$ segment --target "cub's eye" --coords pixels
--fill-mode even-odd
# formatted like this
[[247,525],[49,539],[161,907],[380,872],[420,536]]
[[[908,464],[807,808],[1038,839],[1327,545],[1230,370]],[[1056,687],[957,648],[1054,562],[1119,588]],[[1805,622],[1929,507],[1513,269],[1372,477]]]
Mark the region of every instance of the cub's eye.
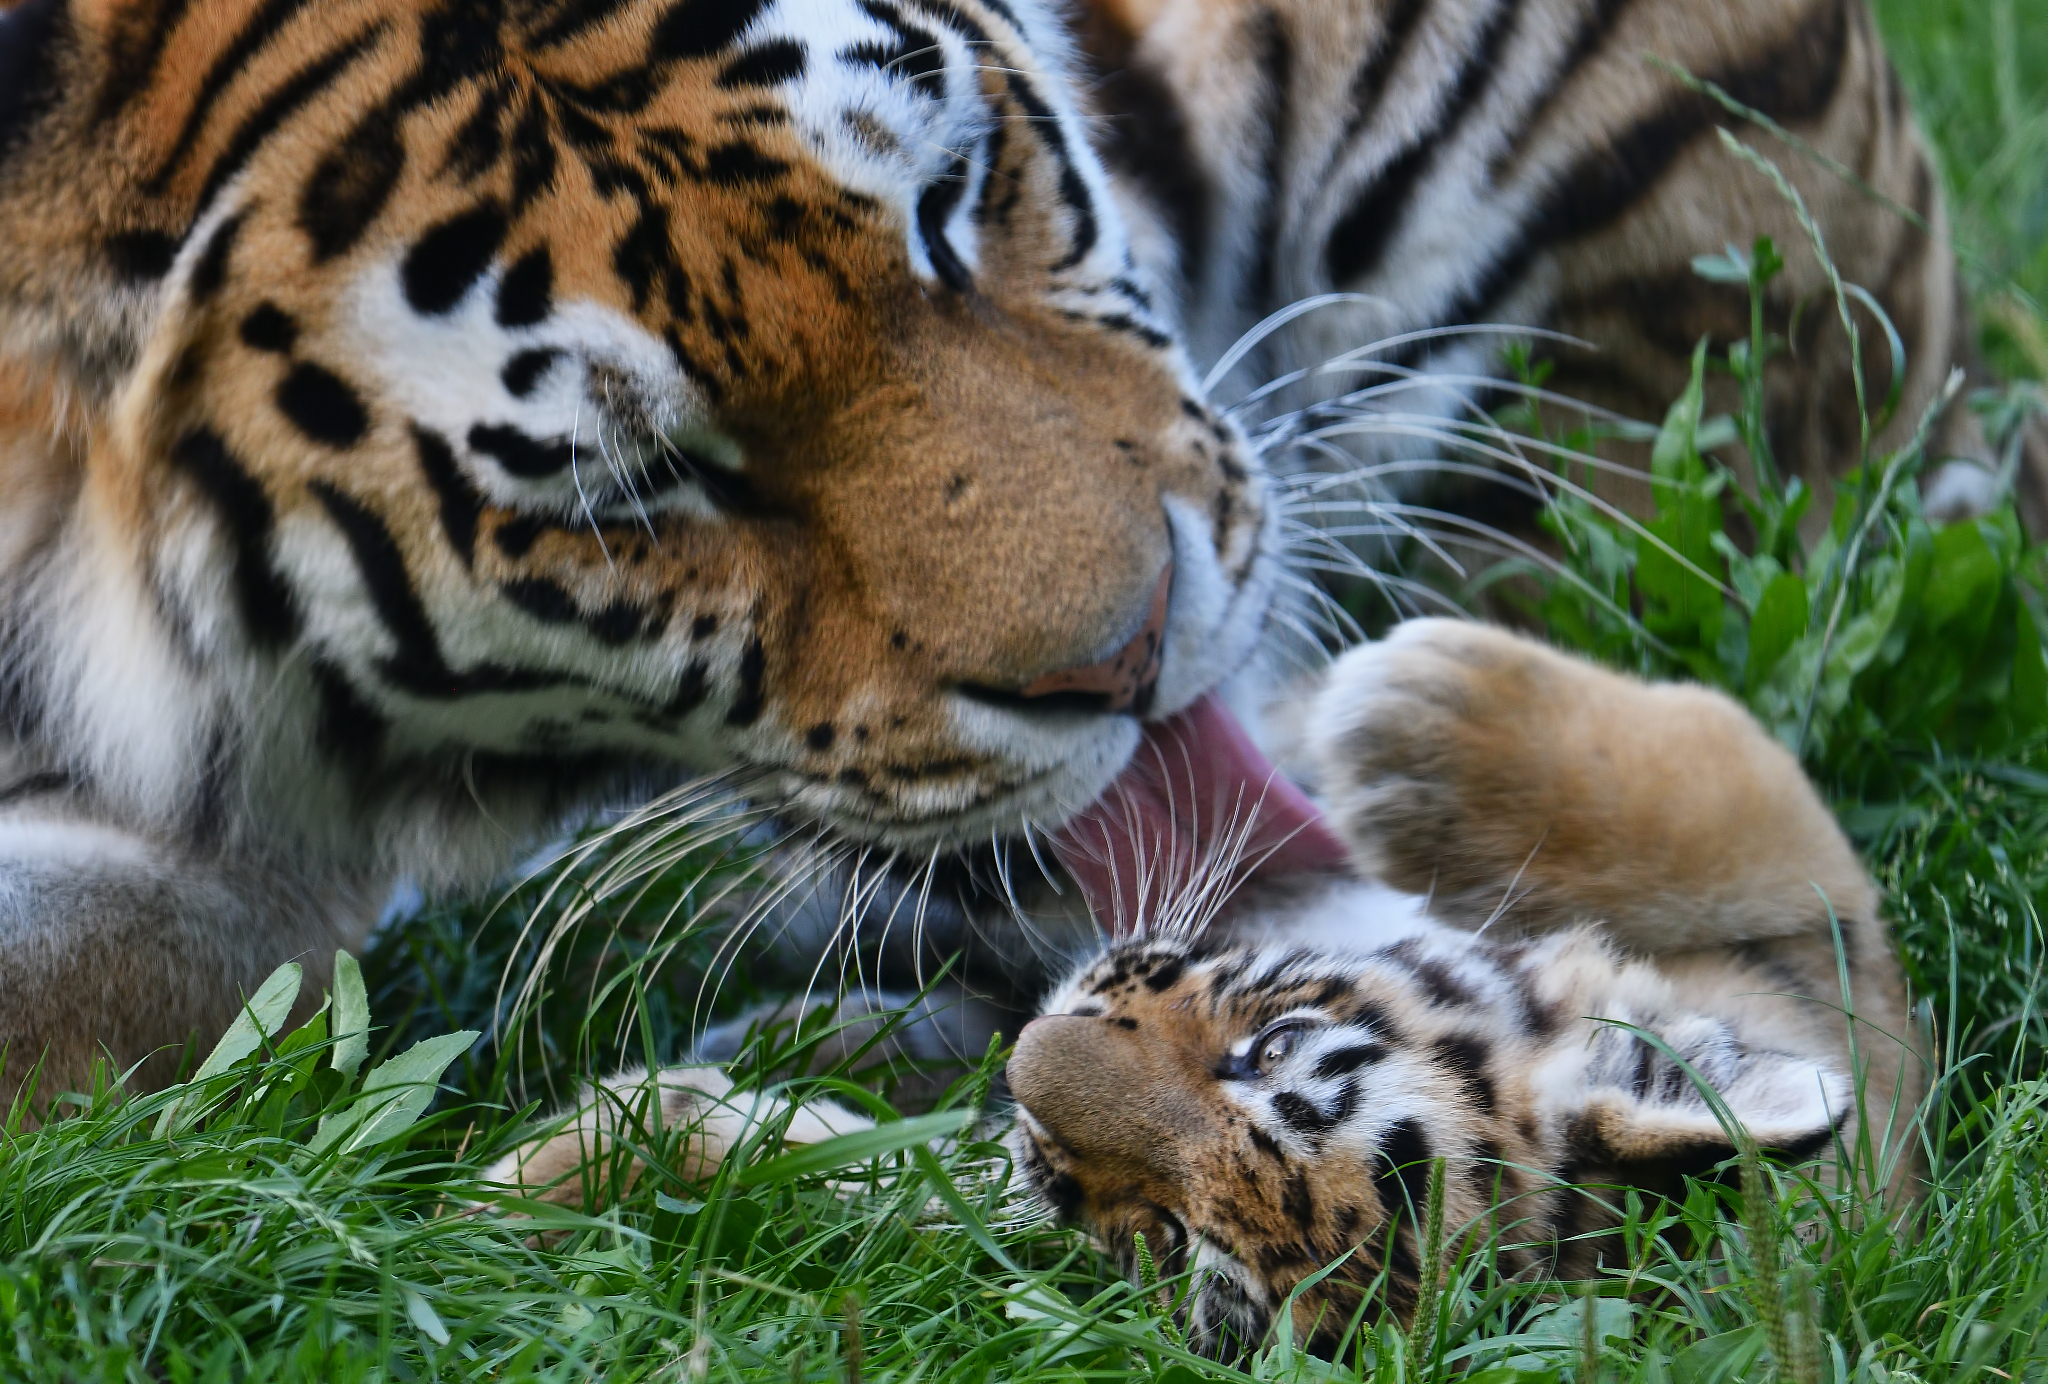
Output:
[[1265,1029],[1254,1042],[1248,1054],[1252,1068],[1259,1076],[1267,1075],[1291,1054],[1303,1040],[1312,1026],[1309,1020],[1296,1018],[1281,1020]]

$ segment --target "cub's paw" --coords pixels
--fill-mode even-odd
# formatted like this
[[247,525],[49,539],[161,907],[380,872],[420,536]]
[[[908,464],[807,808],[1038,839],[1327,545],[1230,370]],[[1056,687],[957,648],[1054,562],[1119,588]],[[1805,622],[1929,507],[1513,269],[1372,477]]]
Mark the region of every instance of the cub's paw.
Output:
[[1352,651],[1334,665],[1308,714],[1307,744],[1330,815],[1363,870],[1400,889],[1429,895],[1435,916],[1470,926],[1496,917],[1520,929],[1597,919],[1632,948],[1662,951],[1788,934],[1825,921],[1822,895],[1847,916],[1874,916],[1875,901],[1858,861],[1793,758],[1730,698],[1693,685],[1645,684],[1497,628],[1431,618],[1404,623],[1382,642]]
[[1400,889],[1433,895],[1433,910],[1443,916],[1490,914],[1543,841],[1557,790],[1554,764],[1533,745],[1557,734],[1555,708],[1576,680],[1606,676],[1534,643],[1492,627],[1452,619],[1418,619],[1396,627],[1384,640],[1352,650],[1333,666],[1307,714],[1303,740],[1333,823],[1350,845],[1361,870]]

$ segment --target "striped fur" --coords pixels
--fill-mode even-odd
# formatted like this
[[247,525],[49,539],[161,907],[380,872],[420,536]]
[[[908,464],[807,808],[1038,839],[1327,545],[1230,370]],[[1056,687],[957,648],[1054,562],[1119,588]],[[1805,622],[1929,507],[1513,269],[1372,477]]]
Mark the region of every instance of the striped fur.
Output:
[[[1975,359],[1934,174],[1900,85],[1862,0],[1739,0],[1708,6],[1655,0],[1096,0],[1087,42],[1104,79],[1108,158],[1140,211],[1137,241],[1188,305],[1185,328],[1199,358],[1214,359],[1260,317],[1315,294],[1348,291],[1373,300],[1327,307],[1285,330],[1238,368],[1226,396],[1381,338],[1467,323],[1543,326],[1594,343],[1598,350],[1555,349],[1554,390],[1653,421],[1684,387],[1694,343],[1748,335],[1746,292],[1694,276],[1691,259],[1770,234],[1790,263],[1773,290],[1767,319],[1798,348],[1776,371],[1768,408],[1776,457],[1822,491],[1860,450],[1849,350],[1821,268],[1791,205],[1714,137],[1723,126],[1778,163],[1806,201],[1845,280],[1869,288],[1900,330],[1909,360],[1898,419],[1879,444],[1902,443],[1952,367]],[[1353,371],[1277,396],[1290,409],[1412,369],[1476,378],[1497,369],[1498,339],[1407,340]],[[1854,173],[1870,195],[1731,115],[1672,75],[1673,66],[1714,83]],[[1986,455],[1966,410],[1955,409],[1936,440],[1937,455]],[[1394,409],[1455,414],[1483,389],[1405,392]],[[1890,363],[1876,322],[1862,318],[1872,401],[1889,386]],[[1370,459],[1416,454],[1413,440],[1352,445]],[[1732,411],[1736,397],[1719,381],[1709,406]],[[2024,477],[2029,506],[2040,510],[2042,475]],[[1648,492],[1614,481],[1616,497],[1643,504]]]
[[[104,1048],[123,1066],[218,1024],[277,961],[360,943],[395,881],[473,887],[589,808],[709,774],[794,823],[918,856],[1067,816],[1108,784],[1139,738],[1135,717],[1023,690],[1128,646],[1172,566],[1157,669],[1132,706],[1163,716],[1258,662],[1281,571],[1279,508],[1239,421],[1205,398],[1198,371],[1272,305],[1328,285],[1373,291],[1393,308],[1311,318],[1245,368],[1278,371],[1374,332],[1481,316],[1601,331],[1634,376],[1577,382],[1615,402],[1662,399],[1677,344],[1726,305],[1668,292],[1689,255],[1785,222],[1705,141],[1706,108],[1633,59],[1644,46],[1716,76],[1930,214],[1927,238],[1798,173],[1849,274],[1888,294],[1923,375],[1938,377],[1957,323],[1938,205],[1860,3],[1756,0],[1706,18],[1669,0],[1558,9],[1564,0],[1409,0],[1353,6],[1099,5],[1072,27],[1032,0],[27,0],[0,11],[0,646],[0,1036],[16,1078],[40,1054],[66,1085]],[[1839,425],[1790,421],[1806,463],[1841,456]],[[1840,397],[1810,377],[1788,399]]]
[[1734,1154],[1735,1144],[1681,1058],[1762,1147],[1796,1159],[1841,1149],[1858,1178],[1913,1195],[1917,1107],[1927,1076],[1875,890],[1794,761],[1731,702],[1696,688],[1644,686],[1494,629],[1423,620],[1340,660],[1304,714],[1304,743],[1361,879],[1305,882],[1241,896],[1214,930],[1127,939],[1062,982],[1020,1037],[1007,1072],[1020,1111],[1013,1143],[1022,1173],[1049,1211],[1086,1228],[1128,1264],[1140,1231],[1172,1272],[1197,1268],[1189,1323],[1211,1351],[1258,1346],[1287,1295],[1342,1254],[1351,1257],[1295,1301],[1295,1339],[1333,1344],[1361,1310],[1412,1312],[1422,1271],[1421,1226],[1430,1159],[1445,1158],[1447,1242],[1497,1237],[1503,1271],[1580,1277],[1626,1253],[1613,1234],[1626,1189],[1669,1195]]
[[1126,942],[1060,988],[1021,1040],[1008,1071],[1021,1108],[1013,1142],[1022,1175],[1047,1209],[1088,1229],[1128,1265],[1141,1232],[1167,1275],[1196,1270],[1187,1321],[1203,1349],[1226,1356],[1261,1345],[1279,1307],[1308,1276],[1346,1255],[1335,1271],[1295,1299],[1295,1338],[1328,1349],[1360,1312],[1412,1314],[1420,1287],[1430,1160],[1445,1158],[1445,1225],[1449,1244],[1497,1236],[1502,1272],[1583,1277],[1622,1248],[1610,1238],[1625,1187],[1666,1195],[1735,1154],[1732,1142],[1679,1058],[1716,1092],[1762,1147],[1797,1158],[1821,1151],[1852,1105],[1845,1072],[1808,1054],[1761,1049],[1725,1017],[1699,1010],[1651,966],[1624,961],[1591,929],[1501,945],[1449,928],[1417,928],[1395,944],[1340,952],[1206,947],[1179,939]]

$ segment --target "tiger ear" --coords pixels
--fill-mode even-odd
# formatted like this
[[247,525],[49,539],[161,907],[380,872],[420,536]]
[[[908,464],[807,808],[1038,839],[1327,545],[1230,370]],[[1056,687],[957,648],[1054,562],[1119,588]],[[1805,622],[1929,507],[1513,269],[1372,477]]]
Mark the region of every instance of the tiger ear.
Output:
[[1746,1134],[1761,1151],[1795,1162],[1824,1150],[1850,1109],[1851,1089],[1843,1074],[1806,1056],[1740,1046],[1726,1040],[1725,1032],[1708,1050],[1694,1050],[1682,1067],[1666,1054],[1638,1069],[1643,1078],[1626,1087],[1594,1087],[1569,1132],[1575,1158],[1616,1168],[1628,1182],[1658,1183],[1685,1175],[1701,1176],[1737,1152],[1736,1134]]

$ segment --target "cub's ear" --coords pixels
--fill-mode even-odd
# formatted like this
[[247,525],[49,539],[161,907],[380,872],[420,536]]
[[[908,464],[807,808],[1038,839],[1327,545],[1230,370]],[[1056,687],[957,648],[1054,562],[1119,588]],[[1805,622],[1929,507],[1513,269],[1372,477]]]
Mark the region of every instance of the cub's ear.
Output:
[[50,52],[58,21],[65,10],[63,0],[24,0],[16,5],[0,4],[0,161],[8,151],[51,94],[52,62]]
[[1611,1050],[1589,1065],[1585,1105],[1571,1122],[1568,1141],[1581,1164],[1612,1167],[1624,1182],[1649,1185],[1675,1182],[1680,1175],[1701,1175],[1736,1153],[1730,1121],[1767,1153],[1797,1162],[1823,1151],[1849,1111],[1853,1092],[1845,1075],[1811,1057],[1745,1046],[1717,1021],[1694,1018],[1666,1026],[1661,1043],[1625,1029],[1609,1029],[1595,1045]]

